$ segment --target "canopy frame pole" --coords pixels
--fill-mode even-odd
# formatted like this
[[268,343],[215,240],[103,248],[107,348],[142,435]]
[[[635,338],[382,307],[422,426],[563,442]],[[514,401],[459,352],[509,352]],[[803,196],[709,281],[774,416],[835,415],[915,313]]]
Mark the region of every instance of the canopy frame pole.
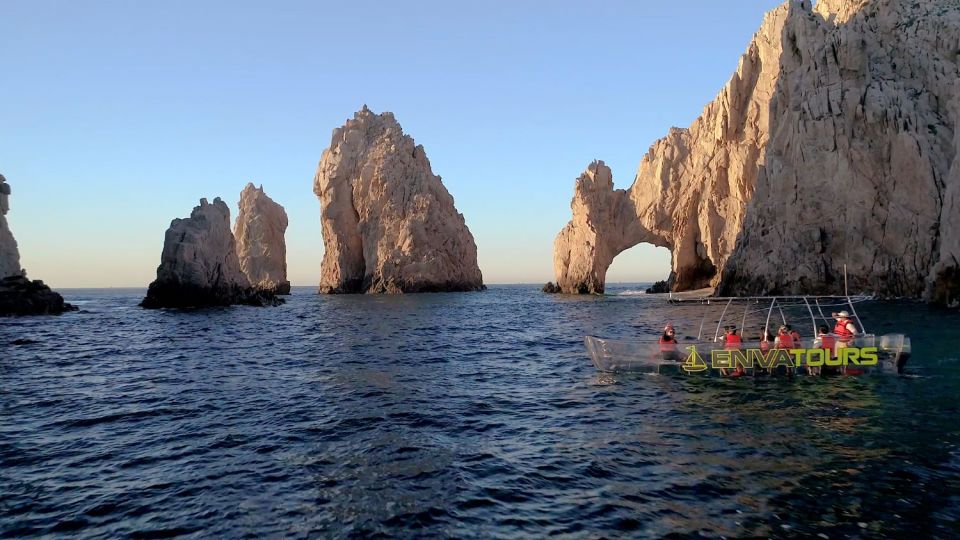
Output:
[[764,334],[761,341],[765,340],[769,334],[769,325],[770,319],[772,315],[772,311],[776,303],[777,299],[773,298],[771,302],[765,324],[764,330]]
[[740,333],[741,337],[744,335],[745,323],[746,318],[750,305],[749,301],[745,305],[740,328]]
[[712,341],[716,342],[719,335],[719,331],[722,324],[726,312],[732,302],[732,297],[727,303],[724,308],[718,321],[717,327],[715,333],[714,340]]
[[811,318],[811,323],[813,327],[813,337],[815,341],[818,333],[816,320],[811,307],[808,300],[806,296],[803,298]]
[[850,306],[851,313],[856,321],[858,326],[859,326],[862,333],[867,334],[866,330],[859,317],[854,307],[854,304],[848,296],[846,298],[849,308]]

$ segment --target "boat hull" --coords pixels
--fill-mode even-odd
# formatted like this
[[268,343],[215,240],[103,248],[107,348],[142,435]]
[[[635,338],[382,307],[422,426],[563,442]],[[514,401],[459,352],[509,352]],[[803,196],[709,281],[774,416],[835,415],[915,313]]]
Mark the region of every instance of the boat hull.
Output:
[[587,336],[585,340],[586,349],[595,367],[600,371],[616,373],[624,372],[710,376],[776,374],[828,374],[833,373],[850,375],[901,374],[910,356],[910,339],[902,334],[888,334],[882,336],[864,335],[829,352],[813,347],[779,351],[758,343],[744,343],[735,349],[725,347],[722,343],[703,341],[682,343],[673,348],[649,341],[614,340]]

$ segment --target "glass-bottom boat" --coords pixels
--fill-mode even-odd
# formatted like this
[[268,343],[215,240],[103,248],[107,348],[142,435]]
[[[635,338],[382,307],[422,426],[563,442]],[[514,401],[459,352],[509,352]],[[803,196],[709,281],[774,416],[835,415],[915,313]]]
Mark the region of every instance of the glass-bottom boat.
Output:
[[[597,370],[608,372],[676,373],[690,375],[739,376],[750,375],[841,374],[846,375],[901,374],[911,354],[910,338],[903,334],[887,334],[878,336],[867,332],[855,309],[856,304],[873,298],[872,296],[796,296],[723,298],[711,297],[671,300],[674,304],[690,304],[700,306],[704,311],[697,338],[672,344],[661,344],[657,341],[609,339],[587,336],[584,341],[589,355]],[[750,326],[763,324],[762,336],[770,336],[771,324],[792,324],[799,330],[801,320],[817,337],[819,326],[824,325],[832,332],[836,308],[841,308],[861,331],[854,339],[843,341],[829,333],[833,346],[825,346],[821,340],[810,337],[789,348],[778,348],[776,341],[747,341],[734,345],[725,344],[722,329],[735,326],[740,336]],[[704,334],[705,329],[716,329],[712,337]]]

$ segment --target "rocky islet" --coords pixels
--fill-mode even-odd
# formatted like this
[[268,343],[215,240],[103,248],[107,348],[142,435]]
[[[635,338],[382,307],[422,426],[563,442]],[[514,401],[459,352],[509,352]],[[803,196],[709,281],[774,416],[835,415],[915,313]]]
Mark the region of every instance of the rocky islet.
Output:
[[324,151],[314,180],[314,192],[320,200],[322,231],[325,250],[321,268],[320,293],[401,293],[481,290],[485,288],[477,261],[476,245],[462,215],[456,209],[452,197],[432,170],[424,149],[403,131],[392,113],[375,114],[365,106],[333,134],[330,146]]
[[156,280],[150,284],[147,294],[140,305],[145,308],[192,308],[241,304],[259,306],[277,305],[282,302],[272,292],[253,287],[241,268],[234,237],[230,227],[230,210],[219,197],[211,203],[201,198],[200,205],[194,208],[189,218],[173,220],[167,230]]

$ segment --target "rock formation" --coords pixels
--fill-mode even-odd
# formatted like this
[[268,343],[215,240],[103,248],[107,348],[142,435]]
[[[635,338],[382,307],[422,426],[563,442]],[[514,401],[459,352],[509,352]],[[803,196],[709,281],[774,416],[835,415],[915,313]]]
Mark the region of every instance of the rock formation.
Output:
[[325,251],[321,271],[320,293],[390,293],[480,290],[484,288],[477,260],[476,245],[462,215],[456,211],[453,199],[442,184],[440,177],[433,174],[424,149],[404,133],[392,113],[373,114],[365,105],[353,118],[334,131],[331,144],[323,153],[314,182],[314,191],[321,201],[321,219]]
[[0,316],[21,315],[49,315],[78,310],[75,306],[65,303],[61,295],[53,291],[40,280],[31,281],[26,277],[26,273],[20,266],[18,247],[7,222],[5,216],[9,210],[9,197],[12,191],[4,176],[0,174]]
[[253,287],[277,294],[290,294],[290,284],[287,278],[286,251],[284,234],[288,224],[288,219],[283,207],[275,202],[265,194],[262,187],[258,188],[249,182],[242,192],[239,203],[239,211],[234,231],[241,270]]
[[6,183],[6,178],[0,175],[0,278],[9,276],[22,274],[19,255],[18,247],[5,217],[9,210],[9,197],[11,193],[10,185]]
[[24,275],[12,275],[0,279],[0,316],[49,315],[55,315],[70,311],[75,311],[79,308],[65,302],[63,297],[52,290],[40,280],[31,281]]
[[229,208],[219,197],[211,204],[205,199],[201,199],[200,205],[194,208],[189,219],[174,219],[166,232],[164,245],[156,280],[150,284],[147,295],[140,305],[146,308],[175,308],[221,306],[236,304],[258,305],[275,305],[280,302],[271,293],[253,288],[241,270],[233,235],[230,229]]
[[670,248],[673,256],[674,291],[714,285],[724,294],[841,293],[843,269],[846,264],[852,290],[951,302],[960,295],[960,5],[954,0],[820,0],[813,9],[809,2],[792,0],[768,14],[728,84],[689,129],[674,129],[649,149],[629,190],[614,190],[601,163],[577,182],[571,220],[555,242],[555,273],[563,292],[602,292],[606,269],[615,254],[642,241]]

